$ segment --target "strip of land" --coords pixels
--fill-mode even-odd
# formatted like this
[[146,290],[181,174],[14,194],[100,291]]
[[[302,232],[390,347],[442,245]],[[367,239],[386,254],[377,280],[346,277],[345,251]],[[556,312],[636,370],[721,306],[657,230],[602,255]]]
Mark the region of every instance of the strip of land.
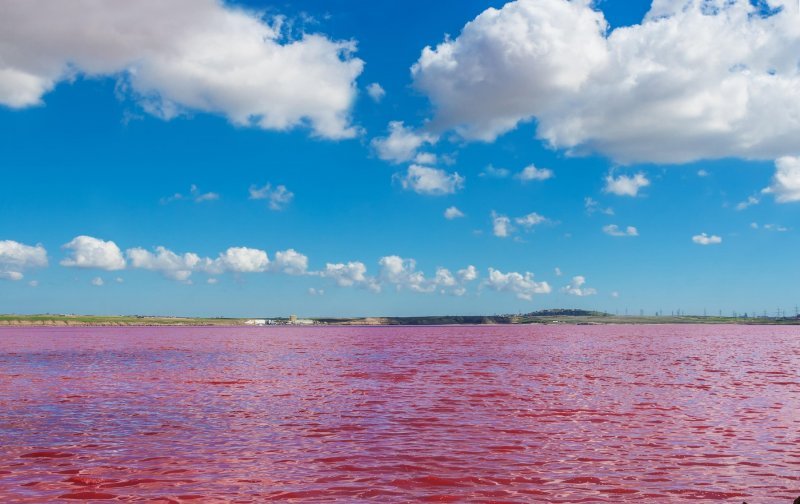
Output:
[[556,309],[534,312],[526,314],[515,314],[476,316],[370,317],[338,318],[311,318],[299,319],[295,317],[253,318],[203,318],[127,315],[114,316],[60,315],[45,314],[37,315],[0,315],[0,326],[250,326],[273,325],[328,325],[351,326],[376,325],[401,326],[428,325],[491,325],[514,324],[561,324],[584,325],[627,324],[740,324],[763,325],[800,325],[800,317],[795,316],[773,317],[672,315],[664,316],[624,316],[592,311]]

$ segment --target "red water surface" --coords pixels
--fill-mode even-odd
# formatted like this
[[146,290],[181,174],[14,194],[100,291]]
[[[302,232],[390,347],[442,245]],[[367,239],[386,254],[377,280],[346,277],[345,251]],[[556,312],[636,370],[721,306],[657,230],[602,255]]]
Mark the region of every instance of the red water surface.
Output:
[[800,494],[800,329],[782,327],[704,326],[483,326],[479,327],[351,328],[0,328],[0,502],[104,501],[195,502],[358,502],[710,502],[788,503]]

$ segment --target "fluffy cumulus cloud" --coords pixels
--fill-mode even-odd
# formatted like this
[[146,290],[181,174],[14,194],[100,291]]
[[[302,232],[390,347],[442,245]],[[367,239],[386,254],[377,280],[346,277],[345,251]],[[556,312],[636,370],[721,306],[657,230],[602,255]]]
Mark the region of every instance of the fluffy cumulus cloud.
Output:
[[416,261],[413,259],[405,259],[395,255],[382,257],[379,261],[381,269],[380,277],[382,281],[396,286],[398,290],[405,288],[418,292],[432,292],[435,288],[435,284],[426,280],[425,276],[422,272],[416,271]]
[[463,282],[468,282],[476,280],[478,277],[477,269],[471,265],[466,268],[458,271],[457,274],[459,279]]
[[374,278],[367,275],[367,270],[366,265],[362,262],[356,261],[352,261],[347,263],[327,263],[325,269],[318,273],[321,277],[332,279],[339,287],[359,287],[368,289],[374,292],[380,292],[380,286]]
[[[259,273],[267,271],[270,265],[267,253],[262,250],[245,247],[232,247],[220,254],[211,267],[213,269],[238,273]],[[292,254],[295,251],[291,250]]]
[[444,170],[413,164],[411,164],[404,175],[398,176],[401,184],[404,189],[413,191],[420,194],[438,196],[443,195],[452,194],[463,188],[465,179],[457,173],[449,173]]
[[405,126],[402,121],[391,121],[388,126],[389,136],[376,138],[372,140],[372,146],[380,159],[396,163],[400,163],[410,161],[415,158],[419,149],[426,144],[432,144],[436,142],[436,137],[425,132],[414,130]]
[[531,181],[543,181],[554,177],[554,174],[552,170],[545,168],[538,168],[534,165],[529,165],[516,175],[516,178],[524,182]]
[[561,289],[561,292],[570,295],[581,297],[591,296],[597,294],[597,292],[594,288],[586,287],[586,279],[582,276],[574,276],[569,284],[565,286]]
[[75,238],[61,247],[69,252],[69,256],[59,263],[63,266],[68,267],[89,268],[100,269],[109,271],[120,270],[126,268],[126,262],[120,249],[113,241],[108,241],[88,236],[83,235]]
[[143,269],[157,272],[169,279],[191,284],[190,278],[193,273],[199,272],[214,275],[229,273],[241,274],[273,272],[295,275],[306,275],[308,268],[308,257],[292,249],[276,252],[274,261],[270,261],[267,251],[245,247],[231,247],[220,253],[216,258],[202,257],[194,253],[178,254],[159,245],[153,252],[140,248],[127,249],[126,254],[132,268]]
[[293,249],[288,249],[288,250],[276,252],[274,260],[271,267],[276,271],[282,272],[291,275],[303,275],[307,273],[308,267],[308,257],[303,254],[298,252]]
[[489,275],[484,285],[493,290],[501,292],[509,292],[515,294],[517,298],[524,300],[531,301],[536,294],[549,294],[552,290],[550,286],[547,282],[536,282],[532,273],[528,272],[521,274],[517,272],[502,273],[502,272],[493,268],[489,268]]
[[270,182],[261,188],[253,185],[249,189],[249,198],[253,200],[266,200],[270,209],[275,211],[279,211],[283,210],[291,203],[294,198],[294,194],[283,185],[279,185],[273,188]]
[[800,201],[800,157],[785,156],[780,158],[776,161],[776,171],[771,184],[768,188],[764,189],[763,193],[772,194],[778,203],[784,203]]
[[32,246],[24,244],[11,240],[2,240],[0,243],[0,279],[17,281],[24,278],[24,271],[37,268],[43,268],[48,266],[48,259],[46,249],[41,245]]
[[153,252],[140,248],[132,248],[127,250],[126,254],[132,268],[155,271],[170,279],[182,282],[188,282],[191,275],[201,264],[208,264],[208,260],[203,261],[197,254],[191,253],[187,253],[179,255],[169,250],[162,246],[158,246]]
[[350,123],[350,111],[357,93],[355,81],[363,69],[363,62],[354,56],[355,42],[335,41],[318,34],[306,34],[293,39],[279,17],[268,21],[258,13],[230,6],[216,0],[140,0],[133,2],[31,0],[5,4],[0,21],[0,103],[16,108],[41,104],[46,94],[60,82],[81,75],[92,77],[112,76],[122,82],[119,88],[134,97],[147,112],[167,119],[182,113],[196,111],[220,114],[237,125],[283,130],[307,124],[316,135],[334,139],[352,137],[357,133]]
[[516,0],[499,9],[489,8],[464,26],[459,36],[425,49],[412,69],[415,86],[429,97],[437,112],[432,124],[441,129],[454,129],[467,139],[491,140],[525,122],[536,119],[538,137],[554,147],[576,152],[599,152],[621,163],[651,162],[668,163],[727,157],[769,159],[798,154],[796,139],[800,134],[800,72],[796,57],[800,49],[800,25],[797,21],[799,6],[796,0],[654,0],[650,11],[640,24],[612,29],[594,3],[586,0]]
[[610,174],[606,176],[605,183],[604,192],[620,196],[625,196],[636,197],[641,189],[650,185],[651,183],[643,173],[639,172],[632,176],[621,175],[616,177]]
[[710,245],[714,245],[722,243],[722,237],[715,235],[709,235],[706,233],[702,233],[692,237],[692,241],[696,244],[705,246]]
[[638,236],[638,231],[636,227],[632,226],[628,226],[624,229],[621,229],[618,225],[614,224],[610,224],[603,227],[602,229],[605,234],[615,237],[634,237]]
[[379,262],[381,269],[379,278],[382,283],[393,286],[399,291],[405,289],[415,292],[428,293],[438,292],[442,294],[449,294],[460,297],[466,293],[466,284],[477,279],[477,269],[471,265],[464,269],[457,271],[455,275],[448,268],[438,267],[433,278],[427,278],[423,272],[416,269],[416,260],[404,258],[396,255],[382,257]]

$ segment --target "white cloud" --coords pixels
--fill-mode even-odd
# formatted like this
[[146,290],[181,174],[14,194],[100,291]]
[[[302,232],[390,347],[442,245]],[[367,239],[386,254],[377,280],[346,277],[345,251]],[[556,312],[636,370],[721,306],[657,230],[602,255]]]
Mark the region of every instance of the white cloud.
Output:
[[[267,253],[262,250],[244,247],[232,247],[221,253],[215,263],[217,268],[226,271],[237,273],[259,273],[267,271],[270,265]],[[286,250],[284,266],[289,262],[296,261],[293,255]]]
[[71,267],[103,269],[109,271],[120,270],[126,268],[126,263],[121,251],[117,245],[112,241],[108,241],[88,236],[83,235],[75,238],[67,244],[63,245],[63,249],[71,251],[71,255],[59,263],[63,266]]
[[373,101],[377,103],[381,102],[387,93],[379,83],[375,82],[368,85],[366,89],[368,94]]
[[124,279],[121,277],[116,277],[115,280],[115,282],[120,284],[123,283],[124,283]]
[[17,281],[21,280],[25,277],[21,272],[15,271],[0,271],[0,279],[10,280],[13,281]]
[[463,188],[465,179],[457,173],[449,173],[443,170],[412,164],[407,170],[405,176],[399,176],[403,189],[412,190],[418,194],[433,195],[441,195],[452,194]]
[[610,293],[610,296],[615,299],[619,298],[620,296],[619,292],[618,291],[614,291]]
[[2,240],[0,243],[0,279],[6,279],[16,281],[21,280],[24,276],[23,271],[30,269],[47,267],[49,263],[46,250],[43,246],[38,244],[34,246],[24,244],[11,240]]
[[546,294],[550,293],[552,289],[547,282],[535,282],[533,273],[527,272],[524,275],[516,272],[503,273],[493,268],[489,268],[489,276],[484,285],[495,291],[510,292],[515,294],[517,298],[524,300],[531,301],[536,294]]
[[275,254],[275,259],[272,265],[272,269],[291,275],[306,275],[308,268],[308,257],[292,249],[289,249],[284,251],[280,251]]
[[554,270],[554,274],[559,277],[563,275],[563,274],[560,268],[558,267],[557,266]]
[[534,212],[527,215],[520,217],[515,218],[515,223],[521,226],[526,229],[530,230],[537,225],[544,223],[549,222],[548,219],[542,216],[535,212]]
[[465,217],[465,214],[455,206],[451,206],[444,211],[444,216],[447,220],[451,220]]
[[472,265],[470,265],[465,268],[458,271],[457,274],[461,282],[468,282],[476,280],[478,276],[477,269]]
[[187,253],[179,255],[169,250],[162,246],[157,246],[154,253],[142,248],[132,248],[127,250],[126,254],[132,268],[143,269],[158,272],[168,279],[184,282],[188,282],[193,271],[204,265],[208,265],[209,261],[201,259],[197,254],[191,253]]
[[513,231],[513,227],[511,225],[511,219],[504,215],[498,214],[493,211],[492,216],[493,232],[494,236],[502,238],[506,238],[510,236]]
[[263,14],[213,0],[140,0],[124,3],[117,2],[30,0],[5,4],[0,24],[0,102],[15,109],[39,104],[59,82],[80,76],[116,78],[121,84],[118,88],[138,101],[145,111],[166,119],[188,112],[198,111],[223,115],[235,125],[281,130],[308,125],[315,135],[335,139],[353,137],[358,132],[350,124],[350,112],[357,93],[355,81],[363,69],[363,61],[352,56],[356,46],[354,41],[333,41],[323,35],[305,34],[294,40],[279,17],[265,22]]
[[218,284],[219,280],[218,279],[214,277],[209,277],[206,282],[210,285],[214,285]]
[[787,232],[789,229],[786,227],[781,225],[773,224],[764,224],[763,228],[768,231],[783,232]]
[[772,194],[778,203],[787,203],[800,201],[800,157],[791,157],[788,156],[779,158],[775,161],[776,169],[771,185],[762,191],[767,194]]
[[102,277],[96,277],[91,280],[91,285],[98,287],[102,287],[105,283]]
[[33,288],[35,288],[39,286],[39,281],[35,280],[32,280],[28,282],[28,285]]
[[581,297],[591,296],[597,294],[597,292],[594,288],[584,287],[586,280],[584,276],[575,276],[569,284],[561,289],[561,292],[570,295]]
[[290,204],[294,198],[294,193],[290,192],[284,185],[278,185],[273,189],[271,184],[267,183],[266,185],[260,188],[252,184],[249,189],[249,199],[256,200],[267,200],[270,210],[280,211]]
[[465,269],[459,270],[455,276],[447,269],[441,267],[437,268],[433,283],[436,289],[442,294],[448,294],[459,297],[465,295],[467,291],[466,287],[464,283],[472,281],[478,276],[473,266],[469,266]]
[[722,243],[722,238],[718,236],[714,235],[709,236],[705,233],[701,233],[703,234],[693,236],[692,240],[695,244],[704,245],[713,245]]
[[[505,215],[499,214],[493,211],[491,215],[492,219],[493,232],[494,236],[502,238],[510,237],[517,229],[512,224],[512,219]],[[551,221],[545,217],[535,212],[519,217],[514,218],[513,222],[525,230],[530,231],[538,225],[545,223],[550,223]]]
[[[426,47],[412,69],[415,85],[430,97],[437,109],[437,119],[447,127],[454,127],[466,138],[492,140],[498,135],[515,127],[517,123],[537,114],[562,93],[577,91],[588,78],[591,70],[606,58],[600,31],[602,16],[580,4],[556,0],[535,2],[510,2],[502,10],[488,9],[465,27],[459,37],[444,42],[434,49]],[[538,40],[530,35],[545,33],[554,40]]]
[[602,228],[603,232],[611,236],[618,237],[634,237],[638,236],[638,231],[636,227],[632,226],[627,226],[624,230],[619,228],[619,226],[615,224],[610,224],[612,225],[607,225]]
[[697,171],[697,176],[702,178],[707,177],[711,174],[706,170],[705,169],[701,169]]
[[523,169],[523,170],[514,177],[524,182],[531,181],[543,181],[554,177],[554,174],[552,170],[545,168],[540,169],[531,164]]
[[419,131],[415,131],[410,128],[405,127],[403,121],[391,121],[388,126],[389,133],[388,137],[382,137],[374,138],[371,143],[377,154],[380,159],[396,163],[406,162],[414,159],[417,152],[424,144],[433,144],[438,140],[434,135]]
[[444,288],[448,288],[455,287],[457,283],[456,277],[449,271],[451,270],[441,267],[437,268],[434,281],[433,280],[434,285],[439,286]]
[[353,287],[353,286],[366,288],[374,292],[380,292],[381,288],[375,279],[366,275],[367,269],[363,262],[354,261],[346,263],[327,263],[325,269],[319,273],[322,277],[332,279],[339,287]]
[[414,158],[414,163],[424,165],[432,165],[436,164],[438,158],[436,154],[423,152],[417,154]]
[[746,200],[741,202],[736,205],[736,210],[741,211],[746,209],[751,206],[756,205],[760,203],[760,199],[754,196],[749,196]]
[[418,292],[431,292],[436,288],[435,284],[427,280],[422,272],[416,271],[416,261],[413,259],[405,259],[395,255],[382,257],[379,261],[381,268],[380,277],[382,281],[395,285],[398,290],[405,288]]
[[508,177],[510,174],[510,170],[503,168],[494,167],[494,166],[490,164],[482,171],[480,175],[481,177],[504,178]]
[[415,292],[426,293],[438,292],[442,294],[448,294],[456,296],[463,296],[466,292],[466,284],[473,281],[477,278],[477,269],[471,265],[458,271],[454,275],[448,268],[438,267],[433,278],[427,278],[423,272],[416,269],[416,263],[414,259],[403,258],[396,255],[382,257],[379,262],[381,268],[380,279],[383,283],[394,286],[399,291],[405,289]]
[[161,204],[167,204],[174,201],[187,200],[191,200],[197,203],[200,203],[210,201],[214,201],[219,199],[219,194],[213,192],[201,193],[196,185],[192,184],[188,196],[181,193],[176,193],[171,196],[167,197],[161,199]]
[[643,173],[639,172],[632,176],[627,176],[623,175],[616,177],[610,174],[605,179],[606,184],[604,188],[604,192],[610,193],[621,196],[628,196],[633,197],[637,196],[640,189],[649,186],[650,182]]
[[750,228],[755,230],[762,229],[767,231],[780,232],[786,232],[790,229],[782,225],[774,224],[765,224],[761,227],[757,222],[753,222],[750,224]]
[[591,215],[597,212],[607,215],[615,215],[614,211],[611,207],[604,208],[600,206],[599,202],[590,197],[586,197],[584,201],[585,210],[588,215]]
[[282,259],[280,265],[273,265],[269,260],[267,253],[262,250],[244,247],[232,247],[221,253],[213,260],[207,257],[201,257],[195,253],[178,254],[162,246],[155,248],[155,253],[141,248],[133,248],[126,251],[131,267],[141,269],[158,272],[169,279],[187,283],[191,283],[190,278],[194,272],[202,272],[215,275],[227,272],[236,273],[262,273],[268,271],[272,268],[276,271],[292,274],[297,274],[302,269],[307,258],[291,249],[280,253]]
[[429,97],[437,111],[433,123],[440,129],[454,129],[467,139],[490,140],[524,122],[536,119],[538,136],[551,146],[578,153],[599,152],[621,163],[651,162],[678,163],[701,159],[734,157],[768,159],[797,154],[796,138],[800,137],[800,89],[798,3],[794,0],[768,0],[774,15],[763,15],[767,3],[747,0],[655,0],[650,12],[640,24],[612,29],[591,1],[541,0],[519,0],[506,3],[501,9],[489,8],[465,26],[457,37],[425,49],[412,69],[415,86]]

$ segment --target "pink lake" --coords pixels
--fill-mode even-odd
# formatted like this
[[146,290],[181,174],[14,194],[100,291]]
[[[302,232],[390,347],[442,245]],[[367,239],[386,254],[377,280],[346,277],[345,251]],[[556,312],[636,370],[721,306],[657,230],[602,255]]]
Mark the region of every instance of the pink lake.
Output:
[[800,328],[759,326],[558,326],[222,328],[0,328],[0,502],[51,502],[60,499],[165,502],[411,502],[710,502],[789,503],[800,494]]

